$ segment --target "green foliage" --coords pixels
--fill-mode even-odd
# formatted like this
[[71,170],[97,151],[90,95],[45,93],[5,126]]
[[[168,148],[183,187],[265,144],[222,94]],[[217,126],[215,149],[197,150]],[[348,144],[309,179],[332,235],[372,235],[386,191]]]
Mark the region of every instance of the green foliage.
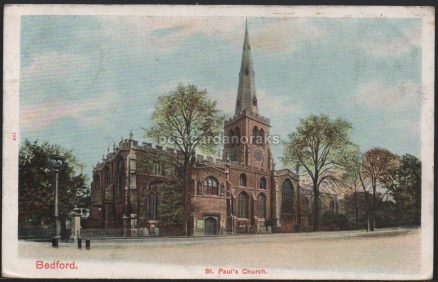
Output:
[[30,221],[34,224],[38,224],[52,222],[53,218],[54,210],[55,173],[50,168],[48,160],[50,155],[55,154],[62,155],[65,159],[66,163],[59,172],[59,213],[61,217],[66,217],[78,202],[89,196],[89,191],[86,184],[87,178],[82,172],[83,166],[72,153],[72,150],[68,150],[56,145],[51,144],[44,142],[40,144],[36,141],[25,140],[19,151],[19,217],[20,221]]
[[160,221],[160,226],[165,229],[167,229],[182,225],[184,217],[184,203],[183,188],[182,184],[178,183],[171,184],[166,184],[161,187],[161,202],[158,208],[158,212]]
[[289,134],[288,139],[284,144],[284,156],[282,160],[285,164],[289,164],[304,170],[305,174],[311,179],[314,196],[314,229],[317,230],[319,217],[319,192],[321,185],[328,185],[335,186],[340,181],[341,173],[353,159],[358,147],[351,143],[350,139],[350,135],[352,127],[348,121],[338,118],[333,120],[326,115],[321,115],[311,115],[305,119],[301,119],[299,124],[295,132]]
[[[161,208],[163,209],[162,218],[164,225],[179,224],[180,216],[179,206],[180,202],[184,205],[190,200],[189,195],[189,190],[187,178],[191,173],[191,169],[194,164],[194,158],[198,148],[205,153],[214,153],[217,148],[217,139],[220,135],[223,123],[223,117],[220,116],[216,101],[209,99],[208,94],[206,90],[200,90],[194,85],[184,85],[180,84],[174,91],[160,97],[152,115],[153,126],[145,130],[145,136],[154,140],[160,145],[163,145],[177,149],[178,153],[176,157],[163,154],[154,156],[152,161],[156,162],[160,160],[168,165],[174,165],[173,170],[175,174],[177,182],[182,184],[176,185],[174,193],[170,187],[167,192],[168,196],[162,196]],[[185,233],[188,235],[189,211],[182,209]],[[178,199],[181,193],[183,200]]]
[[399,224],[419,225],[421,222],[421,162],[414,156],[406,154],[400,158],[398,163],[390,169],[388,176],[383,179],[385,186],[389,191],[395,203],[395,216]]
[[322,217],[321,222],[322,225],[335,226],[342,230],[344,230],[348,229],[349,223],[349,221],[346,215],[342,214],[338,214],[331,212],[325,212]]
[[185,86],[181,84],[173,91],[160,97],[151,118],[155,124],[150,128],[145,130],[146,137],[151,138],[157,142],[158,144],[176,148],[182,152],[186,160],[185,167],[192,158],[196,152],[197,148],[207,153],[211,153],[215,151],[216,147],[214,137],[219,136],[223,122],[223,117],[220,116],[216,101],[209,99],[208,94],[206,90],[200,90],[194,85],[190,85]]

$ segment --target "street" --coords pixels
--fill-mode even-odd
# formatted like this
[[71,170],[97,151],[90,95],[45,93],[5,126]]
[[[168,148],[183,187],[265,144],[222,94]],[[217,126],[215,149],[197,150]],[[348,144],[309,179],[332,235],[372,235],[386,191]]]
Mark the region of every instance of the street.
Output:
[[[124,240],[95,240],[91,242],[91,250],[85,250],[85,243],[80,251],[74,243],[61,243],[58,249],[52,248],[50,243],[19,241],[19,256],[23,258],[31,258],[48,261],[58,260],[65,261],[76,261],[80,265],[98,262],[110,265],[117,261],[127,265],[141,263],[143,269],[147,265],[172,267],[167,276],[178,273],[178,268],[193,269],[198,273],[188,272],[196,277],[205,278],[237,278],[249,271],[247,278],[271,278],[285,275],[289,278],[299,277],[311,273],[315,279],[327,275],[346,275],[351,278],[358,277],[378,277],[383,278],[387,275],[400,275],[407,278],[420,272],[420,229],[386,229],[374,232],[356,231],[279,234],[226,237],[188,238],[159,238]],[[136,272],[138,276],[142,272]]]

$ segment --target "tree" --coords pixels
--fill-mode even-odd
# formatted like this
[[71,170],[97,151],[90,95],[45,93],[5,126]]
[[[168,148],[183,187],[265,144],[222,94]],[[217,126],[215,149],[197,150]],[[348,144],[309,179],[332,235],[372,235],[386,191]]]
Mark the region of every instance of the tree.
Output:
[[72,150],[65,149],[58,145],[49,144],[47,141],[40,144],[36,141],[32,142],[26,139],[20,148],[19,155],[19,222],[30,221],[34,224],[44,224],[53,222],[54,208],[55,173],[50,170],[50,166],[48,160],[50,155],[55,154],[62,155],[65,159],[66,163],[59,172],[59,212],[60,218],[66,218],[75,206],[88,195],[88,189],[86,184],[87,178],[82,172],[83,164],[81,164],[73,154]]
[[395,216],[400,224],[412,224],[419,225],[421,221],[421,162],[413,155],[406,154],[402,156],[397,164],[389,168],[388,172],[382,179],[383,184],[394,200],[395,204]]
[[162,230],[166,232],[173,235],[177,235],[178,231],[181,230],[180,226],[184,225],[184,214],[183,203],[184,205],[183,188],[181,183],[172,183],[161,186],[161,197],[162,201],[158,208],[158,212],[160,221],[160,226],[164,229]]
[[159,144],[175,148],[178,152],[178,157],[173,159],[175,168],[175,173],[182,183],[184,198],[184,228],[187,235],[189,231],[190,201],[190,193],[189,189],[191,172],[195,159],[196,150],[199,149],[205,152],[213,152],[216,147],[215,141],[215,137],[219,136],[223,120],[217,108],[216,101],[209,100],[207,90],[200,90],[194,85],[190,85],[185,86],[181,84],[173,91],[160,97],[152,115],[153,124],[149,129],[145,129],[145,136],[153,139]]
[[352,199],[348,199],[345,203],[346,207],[345,206],[346,210],[352,211],[354,218],[354,223],[356,227],[359,225],[359,211],[361,207],[362,198],[359,198],[360,180],[359,170],[357,165],[360,159],[360,152],[358,146],[356,151],[352,151],[351,158],[352,158],[344,170],[340,180],[340,185],[343,189],[345,193],[351,195]]
[[333,183],[338,180],[338,172],[344,168],[355,148],[350,141],[350,134],[352,127],[348,121],[341,119],[332,120],[326,115],[311,115],[305,119],[301,119],[296,130],[288,136],[288,140],[284,144],[284,153],[283,162],[286,164],[291,164],[300,168],[304,168],[304,171],[311,181],[313,193],[313,229],[318,231],[320,214],[319,205],[320,189],[321,185]]
[[368,213],[367,218],[369,231],[374,231],[375,227],[375,213],[381,201],[383,200],[390,190],[388,188],[390,182],[395,181],[392,173],[398,164],[398,157],[390,152],[389,150],[381,148],[374,148],[364,153],[358,168],[361,186],[365,194],[365,198],[368,205]]

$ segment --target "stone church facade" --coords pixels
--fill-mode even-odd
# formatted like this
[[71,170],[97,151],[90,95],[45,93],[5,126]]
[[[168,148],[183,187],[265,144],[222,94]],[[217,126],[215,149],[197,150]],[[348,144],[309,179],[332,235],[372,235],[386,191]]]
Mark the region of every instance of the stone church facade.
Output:
[[[308,230],[311,224],[311,193],[300,188],[297,173],[288,169],[274,170],[273,159],[267,138],[270,133],[270,120],[260,115],[258,111],[258,103],[255,86],[255,76],[247,27],[246,27],[237,95],[234,116],[224,122],[224,133],[232,142],[224,144],[223,157],[219,159],[208,158],[198,155],[191,177],[191,188],[189,192],[190,203],[186,208],[190,209],[189,233],[195,236],[244,233],[265,233],[269,224],[276,232],[296,232],[302,230]],[[91,189],[91,211],[88,225],[98,228],[123,229],[124,236],[143,236],[152,232],[160,225],[159,208],[161,197],[160,188],[172,180],[172,170],[158,161],[147,168],[140,165],[141,161],[161,152],[177,155],[173,150],[134,140],[131,134],[129,139],[121,140],[94,168]]]

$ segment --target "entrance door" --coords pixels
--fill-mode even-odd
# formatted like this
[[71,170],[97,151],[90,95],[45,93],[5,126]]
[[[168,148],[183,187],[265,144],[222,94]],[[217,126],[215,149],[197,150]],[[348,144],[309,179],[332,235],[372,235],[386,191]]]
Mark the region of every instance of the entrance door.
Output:
[[205,217],[204,222],[205,235],[217,235],[217,218],[210,216],[209,217]]

